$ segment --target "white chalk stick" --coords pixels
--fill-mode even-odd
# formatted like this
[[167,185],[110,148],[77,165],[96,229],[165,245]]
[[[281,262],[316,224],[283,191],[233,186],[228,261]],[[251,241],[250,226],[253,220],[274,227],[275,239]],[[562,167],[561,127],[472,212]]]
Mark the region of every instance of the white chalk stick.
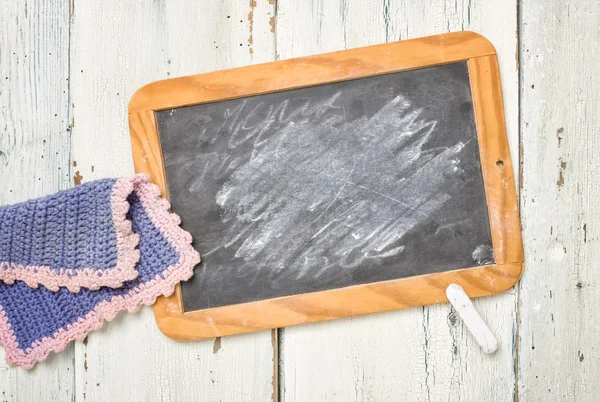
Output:
[[450,302],[473,336],[484,352],[490,354],[495,352],[498,348],[498,343],[494,335],[482,318],[476,309],[471,300],[460,285],[454,284],[450,284],[446,290],[446,294]]

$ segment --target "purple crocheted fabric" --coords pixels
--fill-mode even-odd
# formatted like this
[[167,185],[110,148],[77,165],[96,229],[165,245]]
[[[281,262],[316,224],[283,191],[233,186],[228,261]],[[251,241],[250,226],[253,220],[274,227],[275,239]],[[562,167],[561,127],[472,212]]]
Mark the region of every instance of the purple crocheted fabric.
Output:
[[66,287],[73,292],[78,292],[81,287],[97,289],[102,286],[119,287],[125,282],[135,279],[138,274],[135,268],[140,253],[135,249],[139,237],[131,232],[131,224],[124,218],[128,208],[126,201],[127,195],[134,189],[131,179],[107,179],[88,183],[50,196],[15,205],[0,208],[0,280],[10,284],[19,279],[34,288],[40,284],[55,292],[61,287]]
[[[5,348],[8,362],[28,368],[45,359],[49,353],[63,350],[70,341],[83,338],[92,330],[113,319],[121,310],[136,311],[142,305],[152,304],[159,295],[171,295],[176,283],[191,278],[193,267],[201,260],[191,245],[191,235],[180,228],[178,216],[169,212],[169,203],[160,197],[160,190],[148,181],[147,175],[138,175],[129,179],[95,181],[33,202],[2,208],[0,222],[3,234],[0,238],[0,256],[9,260],[4,265],[4,271],[19,269],[26,271],[28,267],[48,267],[60,287],[50,286],[47,278],[40,276],[28,283],[34,284],[41,283],[43,287],[32,287],[15,276],[8,277],[10,283],[0,283],[0,342]],[[102,287],[97,290],[90,289],[101,285],[88,281],[74,282],[69,280],[83,272],[86,278],[102,278],[108,273],[125,271],[121,261],[132,261],[135,279],[126,281],[118,288]],[[5,234],[21,230],[20,234]]]

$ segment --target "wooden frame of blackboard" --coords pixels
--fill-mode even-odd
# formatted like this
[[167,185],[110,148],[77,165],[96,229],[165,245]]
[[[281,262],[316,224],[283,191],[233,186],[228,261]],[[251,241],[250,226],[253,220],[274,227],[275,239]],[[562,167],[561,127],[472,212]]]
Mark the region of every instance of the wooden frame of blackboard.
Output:
[[152,181],[160,187],[163,195],[168,196],[166,177],[155,115],[156,111],[286,90],[464,61],[468,66],[483,176],[490,221],[495,264],[401,279],[386,281],[195,311],[184,312],[181,286],[177,286],[173,295],[159,298],[154,307],[157,324],[164,333],[173,339],[190,340],[221,336],[398,309],[447,301],[445,290],[450,283],[460,284],[472,298],[500,293],[512,287],[519,280],[523,266],[523,250],[515,186],[505,127],[499,69],[494,46],[482,36],[472,32],[457,32],[318,55],[159,81],[144,86],[135,93],[129,104],[129,123],[135,171],[149,173]]

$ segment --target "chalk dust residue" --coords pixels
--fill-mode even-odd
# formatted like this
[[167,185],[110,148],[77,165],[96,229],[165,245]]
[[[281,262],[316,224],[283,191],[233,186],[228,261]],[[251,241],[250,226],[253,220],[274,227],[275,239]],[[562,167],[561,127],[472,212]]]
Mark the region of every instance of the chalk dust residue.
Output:
[[488,265],[494,263],[493,248],[488,245],[480,245],[472,252],[472,257],[473,261],[480,265]]
[[[368,259],[385,259],[403,252],[402,237],[419,223],[439,210],[451,196],[441,191],[449,168],[460,174],[458,155],[465,144],[437,147],[426,146],[436,129],[438,123],[420,118],[422,110],[415,108],[402,96],[395,97],[371,116],[347,120],[339,92],[319,102],[309,101],[291,109],[286,100],[277,105],[259,103],[249,108],[245,101],[226,113],[230,149],[251,144],[253,151],[252,156],[247,162],[225,157],[215,174],[227,174],[229,179],[217,194],[216,201],[222,210],[221,218],[230,228],[222,245],[204,254],[208,255],[221,248],[235,247],[235,257],[257,266],[270,266],[274,275],[300,277],[307,275],[317,278],[334,265],[347,268],[357,267]],[[280,128],[274,134],[269,131],[274,122]],[[216,154],[211,166],[218,163]],[[372,171],[379,172],[374,181]]]

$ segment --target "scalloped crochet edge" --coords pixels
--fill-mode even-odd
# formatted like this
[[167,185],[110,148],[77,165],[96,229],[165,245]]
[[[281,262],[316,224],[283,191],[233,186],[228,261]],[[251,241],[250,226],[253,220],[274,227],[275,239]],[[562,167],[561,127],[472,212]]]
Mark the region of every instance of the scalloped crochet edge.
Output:
[[135,176],[117,180],[112,188],[110,197],[113,225],[116,235],[117,261],[114,267],[99,269],[86,268],[72,269],[57,269],[46,266],[25,266],[8,262],[0,262],[0,280],[8,284],[13,284],[15,280],[24,281],[29,287],[36,288],[41,285],[52,291],[58,291],[60,287],[66,287],[70,292],[78,293],[82,287],[96,290],[102,287],[120,288],[123,283],[137,278],[138,273],[135,267],[139,259],[139,252],[136,248],[139,241],[139,236],[131,231],[131,223],[125,218],[129,208],[127,198],[134,189],[134,182],[139,179]]
[[167,200],[160,198],[160,189],[153,184],[149,183],[147,175],[136,175],[131,182],[139,196],[143,206],[154,225],[160,230],[173,247],[177,250],[179,257],[178,262],[164,270],[161,274],[157,274],[153,280],[140,284],[126,294],[113,297],[109,300],[98,303],[90,312],[76,322],[70,324],[54,333],[52,337],[47,337],[37,341],[25,350],[19,349],[16,339],[4,311],[0,305],[0,342],[6,350],[6,359],[10,365],[18,365],[25,369],[30,369],[38,362],[44,361],[51,352],[61,352],[72,340],[83,340],[90,331],[100,328],[107,321],[112,321],[120,311],[126,310],[130,312],[138,311],[141,306],[153,304],[158,296],[168,296],[172,294],[177,283],[187,280],[193,275],[193,269],[200,261],[200,254],[191,246],[192,236],[180,227],[180,219],[176,214],[169,212],[170,206]]

